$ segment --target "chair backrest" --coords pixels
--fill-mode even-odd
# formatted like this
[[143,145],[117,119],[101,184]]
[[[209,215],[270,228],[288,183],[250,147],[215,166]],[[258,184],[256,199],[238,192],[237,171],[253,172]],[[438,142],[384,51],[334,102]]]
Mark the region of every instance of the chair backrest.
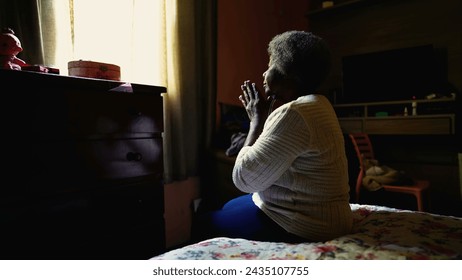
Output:
[[365,173],[364,166],[364,159],[375,159],[373,148],[369,137],[367,133],[350,133],[349,135],[357,156],[360,164],[360,168],[356,183],[355,189],[356,195],[356,202],[359,203],[360,192],[362,185],[362,180]]
[[360,160],[363,158],[366,159],[375,159],[374,151],[369,137],[367,133],[350,133],[349,136],[351,139],[357,155]]

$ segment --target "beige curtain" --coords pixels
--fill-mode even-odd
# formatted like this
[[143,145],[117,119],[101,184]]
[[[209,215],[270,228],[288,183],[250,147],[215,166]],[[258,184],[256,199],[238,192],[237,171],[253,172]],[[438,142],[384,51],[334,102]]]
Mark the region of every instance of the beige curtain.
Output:
[[[215,106],[215,13],[216,0],[157,0],[164,9],[153,11],[153,16],[164,19],[162,26],[164,31],[160,34],[143,33],[141,37],[136,35],[142,26],[138,24],[133,24],[133,36],[121,35],[120,40],[140,39],[148,40],[154,35],[157,43],[162,46],[161,57],[155,61],[147,61],[143,53],[127,52],[135,63],[140,63],[134,69],[147,69],[148,73],[154,72],[149,70],[149,65],[160,68],[160,78],[166,84],[159,84],[167,87],[167,92],[164,96],[165,119],[164,150],[165,182],[168,183],[198,176],[206,169],[204,162],[206,150],[210,145],[212,132],[214,127]],[[77,0],[24,0],[18,1],[0,0],[1,20],[2,26],[9,26],[13,28],[22,42],[24,50],[19,56],[31,64],[58,65],[62,73],[67,72],[66,62],[74,59],[70,54],[77,47],[76,27],[78,23],[77,16],[72,9]],[[117,2],[111,2],[106,13]],[[137,1],[133,1],[135,12]]]
[[168,183],[174,180],[182,180],[192,175],[199,175],[202,167],[206,173],[206,168],[203,161],[206,156],[206,148],[210,146],[211,136],[215,113],[215,49],[214,26],[215,0],[190,1],[180,0],[166,0],[167,36],[166,40],[167,44],[168,78],[167,93],[165,97],[166,110],[165,115],[165,157],[166,179]]

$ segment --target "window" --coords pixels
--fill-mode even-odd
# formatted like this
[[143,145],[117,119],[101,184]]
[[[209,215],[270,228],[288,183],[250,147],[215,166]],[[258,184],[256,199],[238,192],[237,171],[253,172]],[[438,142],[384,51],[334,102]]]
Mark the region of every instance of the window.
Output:
[[71,0],[67,1],[54,1],[54,20],[55,32],[49,35],[49,40],[56,40],[56,45],[53,52],[55,66],[61,70],[61,74],[66,75],[68,67],[67,62],[75,60],[87,60],[115,64],[121,67],[121,79],[130,82],[166,86],[165,45],[165,16],[164,1],[140,0],[99,0],[95,1],[81,0]]

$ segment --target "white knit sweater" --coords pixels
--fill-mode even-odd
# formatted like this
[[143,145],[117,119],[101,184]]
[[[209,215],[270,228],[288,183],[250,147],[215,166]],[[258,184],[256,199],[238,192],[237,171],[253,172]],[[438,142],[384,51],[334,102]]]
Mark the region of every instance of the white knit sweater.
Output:
[[327,98],[321,95],[307,95],[285,104],[273,111],[268,118],[264,126],[262,133],[253,145],[243,147],[238,154],[233,171],[233,181],[237,188],[244,192],[253,193],[253,202],[272,219],[289,232],[306,238],[313,241],[325,241],[349,233],[352,226],[352,217],[349,202],[348,168],[343,135],[335,112]]

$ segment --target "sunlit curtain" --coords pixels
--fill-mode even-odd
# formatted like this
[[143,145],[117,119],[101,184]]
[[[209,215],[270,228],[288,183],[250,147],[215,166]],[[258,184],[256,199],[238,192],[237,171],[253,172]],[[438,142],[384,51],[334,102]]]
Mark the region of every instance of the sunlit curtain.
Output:
[[[69,61],[82,59],[115,64],[121,66],[121,79],[129,82],[164,86],[168,88],[164,96],[165,120],[164,149],[165,183],[199,175],[201,170],[204,151],[210,142],[214,121],[215,104],[214,93],[215,84],[214,69],[214,14],[215,0],[25,0],[17,1],[1,0],[2,16],[1,23],[17,29],[17,35],[23,43],[24,51],[18,56],[22,58],[28,57],[31,64],[41,64],[58,68],[62,75],[67,75],[67,65]],[[6,6],[14,16],[4,17]],[[33,36],[35,40],[27,40]],[[30,45],[24,43],[31,41]]]
[[201,171],[207,176],[208,167],[202,165],[207,157],[205,151],[210,145],[211,137],[214,125],[215,107],[215,38],[214,29],[216,25],[214,21],[215,5],[216,0],[165,0],[167,19],[166,30],[168,77],[166,101],[167,109],[166,119],[167,127],[164,140],[166,151],[165,163],[167,180],[175,179],[184,179],[192,174],[197,174]]

